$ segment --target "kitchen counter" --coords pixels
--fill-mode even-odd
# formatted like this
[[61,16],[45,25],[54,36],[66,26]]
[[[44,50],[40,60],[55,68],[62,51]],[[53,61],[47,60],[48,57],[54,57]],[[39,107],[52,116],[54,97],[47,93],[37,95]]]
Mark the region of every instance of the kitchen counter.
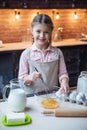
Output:
[[[3,43],[2,47],[0,47],[0,52],[7,51],[21,50],[23,50],[31,46],[33,44],[30,42],[18,42],[16,43]],[[87,42],[85,41],[81,41],[77,39],[63,39],[63,40],[56,42],[52,42],[52,45],[55,46],[59,47],[66,46],[72,46],[83,45],[87,45]]]
[[53,42],[53,46],[59,46],[57,47],[68,46],[72,46],[83,45],[87,45],[87,41],[85,39],[82,41],[78,39],[64,39],[62,40],[61,40],[57,42]]
[[[24,129],[29,130],[29,129],[32,130],[59,130],[57,129],[62,130],[87,130],[87,118],[85,117],[86,118],[80,117],[82,118],[78,117],[56,117],[52,115],[50,116],[46,116],[40,113],[44,110],[41,105],[40,107],[39,101],[41,100],[37,100],[36,97],[28,97],[27,99],[27,103],[26,107],[27,107],[26,113],[27,113],[31,116],[32,120],[32,123],[28,125],[21,126],[15,127],[10,127],[2,126],[4,125],[0,124],[0,130],[26,130]],[[73,106],[73,103],[66,102],[60,101],[62,102],[58,102],[60,103],[60,107],[76,108],[83,109],[87,109],[87,106],[85,106],[74,104]],[[7,102],[0,102],[0,113],[6,113],[10,112],[10,110],[8,106]],[[1,118],[1,114],[0,116]]]
[[22,50],[23,50],[31,46],[31,43],[23,42],[19,42],[15,43],[4,43],[0,48],[0,52],[9,51]]

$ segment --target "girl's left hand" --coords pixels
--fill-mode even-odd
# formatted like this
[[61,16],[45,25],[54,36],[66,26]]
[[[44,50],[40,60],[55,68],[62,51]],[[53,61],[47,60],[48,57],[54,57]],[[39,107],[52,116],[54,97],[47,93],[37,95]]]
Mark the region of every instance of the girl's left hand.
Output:
[[69,87],[61,86],[59,90],[61,93],[65,93],[69,92]]
[[61,93],[65,93],[69,92],[70,88],[69,90],[69,85],[67,81],[65,80],[64,79],[61,83],[61,86],[59,90]]

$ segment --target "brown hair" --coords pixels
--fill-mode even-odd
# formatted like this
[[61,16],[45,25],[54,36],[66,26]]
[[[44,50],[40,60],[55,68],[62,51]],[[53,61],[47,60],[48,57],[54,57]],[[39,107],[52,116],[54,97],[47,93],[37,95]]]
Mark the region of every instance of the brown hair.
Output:
[[[38,24],[39,23],[48,25],[52,32],[53,30],[53,23],[51,19],[48,15],[44,14],[39,14],[35,16],[31,24],[32,29],[36,24]],[[49,40],[49,43],[51,43],[51,37]],[[33,41],[34,43],[34,38]]]
[[39,14],[35,16],[31,24],[31,28],[32,27],[38,23],[43,23],[48,25],[51,29],[52,31],[53,29],[53,23],[51,19],[48,15],[44,14]]

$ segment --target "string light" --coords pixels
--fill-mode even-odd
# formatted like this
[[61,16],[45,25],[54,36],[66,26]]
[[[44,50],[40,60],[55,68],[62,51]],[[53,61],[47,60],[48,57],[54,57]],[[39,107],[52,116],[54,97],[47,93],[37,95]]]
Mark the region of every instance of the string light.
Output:
[[16,10],[15,11],[15,18],[18,20],[20,17],[20,12]]
[[78,19],[78,16],[76,12],[74,12],[74,19]]
[[53,9],[52,14],[53,20],[55,18],[57,21],[60,17],[59,12],[57,12],[54,10]]
[[59,12],[57,12],[56,15],[56,16],[57,21],[60,17]]

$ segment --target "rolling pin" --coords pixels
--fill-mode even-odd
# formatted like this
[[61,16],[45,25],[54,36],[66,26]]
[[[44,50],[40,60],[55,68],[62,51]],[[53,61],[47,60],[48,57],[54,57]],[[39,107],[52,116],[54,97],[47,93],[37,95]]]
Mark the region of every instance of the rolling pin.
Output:
[[42,113],[45,115],[55,115],[57,117],[87,117],[87,109],[83,109],[69,108],[59,108],[54,111],[43,111]]

